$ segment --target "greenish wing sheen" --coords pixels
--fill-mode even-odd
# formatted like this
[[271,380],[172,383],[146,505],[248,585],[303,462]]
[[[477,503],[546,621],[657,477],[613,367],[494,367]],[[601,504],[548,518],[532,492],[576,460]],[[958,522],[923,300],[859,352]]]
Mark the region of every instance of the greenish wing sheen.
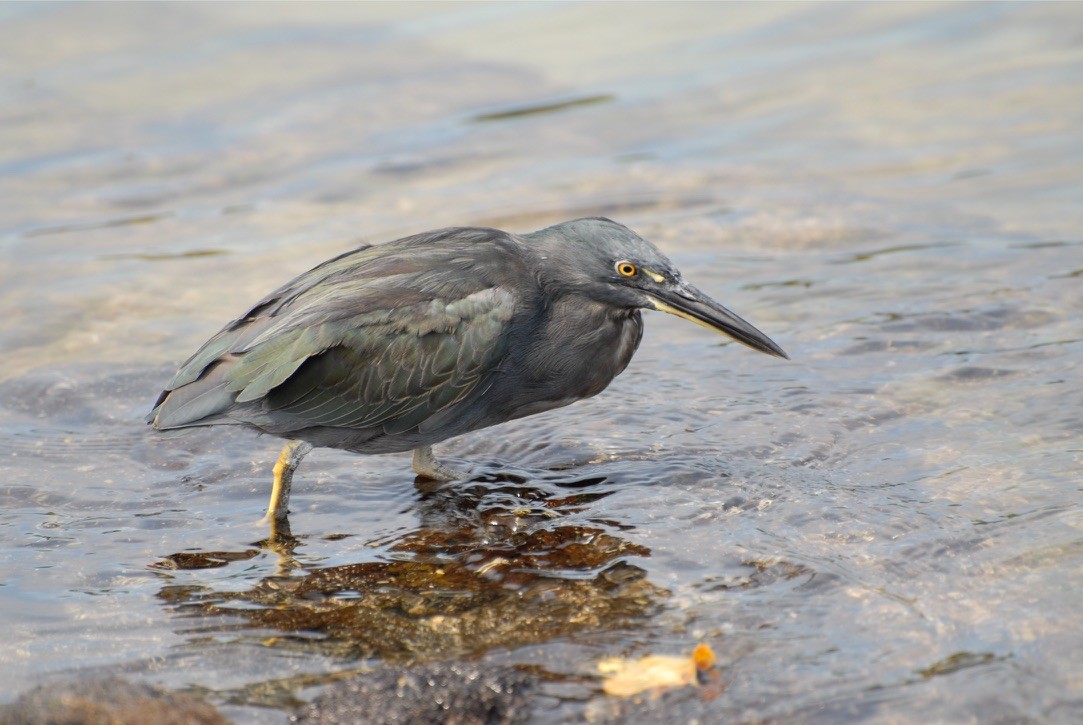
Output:
[[511,294],[498,288],[489,288],[448,303],[436,299],[390,310],[376,311],[319,325],[298,327],[257,344],[231,373],[228,387],[237,393],[237,402],[261,400],[264,410],[273,411],[275,420],[295,429],[320,426],[356,429],[381,426],[391,435],[418,427],[425,419],[464,398],[499,364],[506,351],[505,329],[515,309]]
[[[505,331],[515,311],[518,298],[490,274],[495,262],[477,257],[475,242],[489,241],[499,249],[505,234],[491,230],[457,230],[449,228],[376,247],[362,247],[331,259],[276,290],[218,333],[184,363],[147,418],[162,430],[227,422],[248,423],[271,432],[289,432],[317,426],[364,428],[382,425],[389,431],[404,431],[466,396],[506,355]],[[445,243],[452,236],[460,243]]]
[[287,308],[297,302],[304,308],[312,309],[313,305],[304,301],[305,296],[322,282],[334,279],[338,276],[353,269],[357,269],[359,260],[364,265],[364,257],[374,253],[376,248],[366,245],[326,261],[266,296],[241,317],[233,321],[207,342],[183,364],[163,393],[163,398],[156,403],[155,412],[162,403],[166,394],[195,382],[206,375],[210,368],[233,353],[242,353],[258,342],[257,338],[269,328],[273,329],[292,318]]

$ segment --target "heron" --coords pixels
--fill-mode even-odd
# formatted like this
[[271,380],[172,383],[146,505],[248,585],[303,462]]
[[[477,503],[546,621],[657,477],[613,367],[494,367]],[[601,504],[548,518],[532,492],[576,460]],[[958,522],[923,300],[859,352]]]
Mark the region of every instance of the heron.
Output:
[[770,337],[687,282],[664,253],[624,225],[600,216],[566,221],[531,233],[517,234],[486,227],[453,227],[422,233],[378,245],[364,245],[325,261],[273,291],[212,337],[184,363],[160,395],[146,421],[161,431],[220,425],[238,425],[288,440],[274,465],[272,490],[265,520],[285,522],[293,476],[302,459],[317,446],[368,454],[413,451],[412,468],[419,476],[438,481],[458,481],[463,475],[433,457],[433,445],[462,434],[568,405],[599,394],[627,367],[643,336],[642,309],[664,311],[725,334],[751,348],[781,358],[789,357]]

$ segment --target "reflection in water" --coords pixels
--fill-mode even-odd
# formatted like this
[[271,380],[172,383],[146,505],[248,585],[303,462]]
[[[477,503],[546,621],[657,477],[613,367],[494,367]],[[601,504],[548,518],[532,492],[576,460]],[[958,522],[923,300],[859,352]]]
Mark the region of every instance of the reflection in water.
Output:
[[[240,616],[253,626],[278,630],[289,636],[262,640],[266,646],[301,647],[350,657],[376,657],[394,662],[438,660],[542,642],[579,632],[621,629],[656,611],[668,593],[647,580],[644,571],[626,559],[649,556],[650,550],[617,534],[609,523],[583,518],[591,502],[609,495],[604,479],[519,483],[506,476],[488,476],[463,484],[418,483],[418,527],[381,544],[384,559],[315,569],[306,565],[301,554],[305,540],[281,529],[260,545],[280,556],[279,572],[242,591],[219,591],[208,586],[170,583],[157,596],[183,614],[214,617],[230,615],[230,622],[199,627],[200,636],[216,630],[236,630],[233,617]],[[206,569],[253,557],[257,550],[234,552],[183,552],[167,557],[155,566],[161,571]]]

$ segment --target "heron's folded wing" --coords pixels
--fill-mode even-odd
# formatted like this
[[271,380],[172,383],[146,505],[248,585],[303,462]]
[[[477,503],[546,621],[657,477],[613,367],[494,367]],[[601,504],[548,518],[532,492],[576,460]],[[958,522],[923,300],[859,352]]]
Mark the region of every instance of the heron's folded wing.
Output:
[[[446,229],[407,238],[378,247],[362,247],[325,262],[273,292],[219,332],[185,362],[159,398],[147,419],[161,429],[234,422],[261,425],[275,420],[286,425],[365,425],[367,421],[411,420],[432,405],[435,411],[462,396],[503,354],[503,330],[512,316],[517,297],[494,280],[491,270],[516,264],[516,257],[505,254],[509,242],[506,233],[484,229]],[[263,412],[260,422],[249,418],[261,408]]]
[[381,426],[390,434],[408,430],[468,395],[488,373],[495,371],[507,350],[507,327],[514,313],[514,296],[500,288],[487,288],[453,301],[436,300],[345,319],[271,339],[251,350],[232,378],[238,402],[260,400],[265,414],[293,429],[320,426],[357,429]]

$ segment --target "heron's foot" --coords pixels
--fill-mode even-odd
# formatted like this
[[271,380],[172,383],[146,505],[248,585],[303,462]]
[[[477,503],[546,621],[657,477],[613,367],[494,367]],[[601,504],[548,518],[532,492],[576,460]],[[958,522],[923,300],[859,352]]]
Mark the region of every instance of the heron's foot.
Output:
[[288,514],[288,505],[293,476],[296,469],[302,460],[313,448],[311,444],[298,440],[288,442],[282,450],[273,470],[274,476],[274,481],[268,509],[264,518],[265,522],[284,521]]
[[459,480],[465,478],[462,473],[444,465],[434,458],[431,445],[414,449],[413,455],[412,468],[418,475],[432,480],[444,482]]

